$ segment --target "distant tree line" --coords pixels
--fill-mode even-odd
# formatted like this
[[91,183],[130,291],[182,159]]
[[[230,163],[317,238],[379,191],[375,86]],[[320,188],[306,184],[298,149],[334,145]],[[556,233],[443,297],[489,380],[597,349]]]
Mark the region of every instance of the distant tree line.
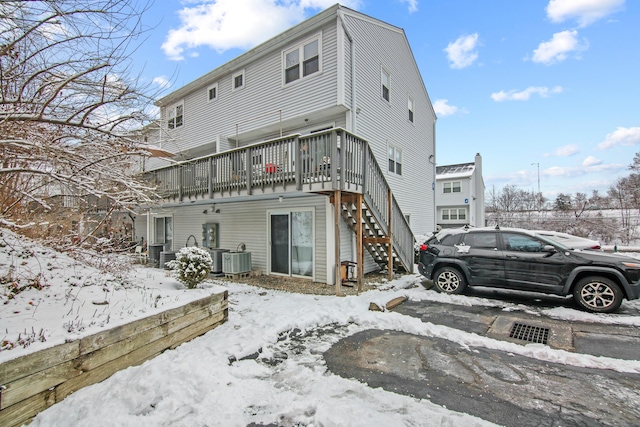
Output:
[[488,225],[499,225],[507,227],[520,227],[530,229],[545,229],[565,232],[579,236],[595,238],[604,243],[618,242],[628,244],[640,238],[640,152],[635,154],[633,162],[629,167],[630,172],[628,176],[617,179],[608,189],[606,194],[602,194],[597,190],[593,190],[591,195],[579,192],[574,195],[563,193],[558,194],[554,200],[550,200],[535,192],[519,189],[511,184],[497,190],[493,188],[485,194],[486,216]]

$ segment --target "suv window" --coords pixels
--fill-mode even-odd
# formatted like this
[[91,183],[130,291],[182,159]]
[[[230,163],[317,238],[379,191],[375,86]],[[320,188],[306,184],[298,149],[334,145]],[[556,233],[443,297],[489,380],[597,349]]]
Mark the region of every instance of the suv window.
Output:
[[458,244],[460,240],[461,236],[460,234],[449,234],[442,238],[440,242],[440,244],[447,246],[452,246]]
[[495,233],[470,233],[464,236],[464,243],[469,246],[476,248],[488,248],[492,249],[497,247],[497,238]]
[[530,236],[525,235],[521,234],[509,233],[502,233],[502,238],[505,250],[511,251],[528,252],[542,252],[545,245],[545,243]]

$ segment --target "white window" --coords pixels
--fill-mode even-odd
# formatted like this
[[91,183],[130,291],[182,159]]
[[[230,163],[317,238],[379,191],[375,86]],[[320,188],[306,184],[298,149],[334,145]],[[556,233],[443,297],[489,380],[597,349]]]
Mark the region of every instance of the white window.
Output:
[[390,74],[384,69],[382,69],[381,74],[381,83],[382,97],[387,101],[391,100],[390,99]]
[[167,125],[169,129],[177,128],[183,125],[183,104],[178,104],[168,109],[167,116]]
[[443,185],[443,193],[457,193],[461,192],[461,184],[460,180],[455,182],[444,182]]
[[166,217],[156,217],[154,223],[155,221],[155,240],[154,238],[156,244],[165,244],[167,248],[171,249],[172,245],[173,229],[172,217],[168,216]]
[[287,84],[297,80],[308,76],[320,71],[320,56],[321,46],[320,35],[315,38],[308,40],[293,48],[283,52],[284,70],[284,83]]
[[218,95],[218,84],[216,83],[208,88],[207,91],[207,97],[208,101],[212,101],[217,99]]
[[450,209],[444,209],[442,210],[442,214],[441,216],[443,221],[454,220],[466,220],[466,209],[464,208],[457,209],[454,208]]
[[408,113],[409,121],[413,123],[414,121],[414,101],[412,97],[410,95],[408,98]]
[[400,148],[390,145],[389,144],[388,151],[389,171],[398,175],[402,175],[402,151]]
[[243,88],[245,85],[245,71],[243,70],[232,76],[232,90],[237,90]]

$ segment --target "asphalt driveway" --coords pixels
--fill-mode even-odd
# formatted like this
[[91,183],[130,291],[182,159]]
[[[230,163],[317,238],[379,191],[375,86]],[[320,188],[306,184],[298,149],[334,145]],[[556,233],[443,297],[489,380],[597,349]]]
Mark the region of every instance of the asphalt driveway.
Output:
[[[413,335],[396,331],[366,330],[343,339],[324,354],[328,369],[336,374],[364,382],[371,386],[423,399],[506,426],[640,426],[640,374],[619,373],[609,370],[582,368],[553,363],[486,348],[467,348],[449,340]],[[532,342],[508,336],[515,324],[546,330],[549,346],[573,352],[624,359],[637,360],[640,356],[640,328],[552,320],[532,313],[518,312],[504,312],[498,308],[407,301],[394,309],[398,313],[419,318],[424,322],[429,322],[524,345]]]

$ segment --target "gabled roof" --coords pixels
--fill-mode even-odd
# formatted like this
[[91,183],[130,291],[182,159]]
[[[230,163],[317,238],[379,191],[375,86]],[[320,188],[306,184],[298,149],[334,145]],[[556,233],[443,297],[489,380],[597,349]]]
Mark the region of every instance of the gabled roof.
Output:
[[[349,15],[386,28],[391,31],[395,31],[403,35],[414,65],[419,75],[420,72],[403,29],[336,3],[336,4],[307,19],[270,39],[249,50],[228,62],[220,66],[189,83],[179,88],[156,101],[155,105],[162,107],[178,101],[190,93],[207,86],[224,76],[241,69],[248,64],[276,50],[281,49],[295,39],[322,26],[343,15]],[[422,80],[424,91],[428,94]]]

